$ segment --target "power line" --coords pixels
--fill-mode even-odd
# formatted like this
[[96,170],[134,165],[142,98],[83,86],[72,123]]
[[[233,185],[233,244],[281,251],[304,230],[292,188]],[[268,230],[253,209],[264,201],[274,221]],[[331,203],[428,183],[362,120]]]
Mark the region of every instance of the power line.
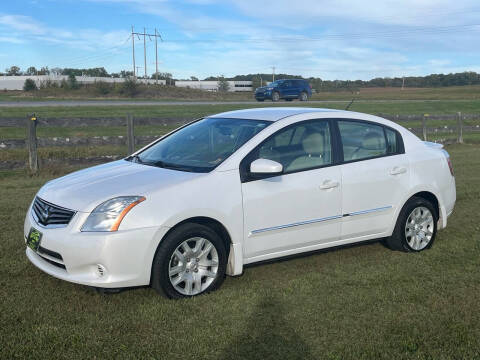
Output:
[[318,35],[318,37],[295,36],[291,37],[279,37],[257,38],[247,38],[225,39],[221,38],[215,39],[170,39],[164,40],[165,42],[178,43],[211,43],[215,42],[238,43],[246,43],[285,42],[312,41],[319,41],[330,40],[347,39],[370,38],[391,37],[423,33],[428,34],[452,33],[469,30],[468,28],[472,27],[479,26],[480,24],[467,24],[463,25],[436,27],[429,28],[425,27],[414,29],[394,30],[381,32],[367,33],[351,33]]

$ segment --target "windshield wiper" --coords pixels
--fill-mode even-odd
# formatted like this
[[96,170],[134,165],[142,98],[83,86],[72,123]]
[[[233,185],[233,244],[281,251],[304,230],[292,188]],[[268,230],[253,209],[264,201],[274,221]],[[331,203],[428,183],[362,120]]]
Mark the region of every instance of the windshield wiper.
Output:
[[159,160],[152,163],[154,164],[152,165],[167,169],[172,169],[177,170],[188,171],[192,170],[187,166],[184,166],[175,164],[167,163],[164,162]]
[[138,155],[131,155],[126,158],[127,161],[132,161],[138,163],[143,163],[143,162]]

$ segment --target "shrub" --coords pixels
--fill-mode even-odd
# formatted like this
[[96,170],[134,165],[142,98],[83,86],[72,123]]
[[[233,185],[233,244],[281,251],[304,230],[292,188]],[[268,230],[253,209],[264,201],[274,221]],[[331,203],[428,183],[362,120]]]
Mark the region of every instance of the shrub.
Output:
[[131,97],[133,97],[138,93],[139,89],[139,85],[138,83],[134,77],[129,77],[124,79],[124,81],[121,88],[121,93],[123,93]]
[[218,87],[218,91],[222,92],[226,92],[229,91],[230,87],[229,82],[225,79],[223,75],[219,78],[217,85]]
[[68,77],[68,84],[70,89],[78,89],[79,85],[78,83],[75,75],[71,73]]
[[29,78],[25,80],[23,88],[24,91],[32,91],[37,90],[37,86],[34,80]]
[[101,95],[105,95],[111,92],[113,87],[112,86],[112,85],[104,81],[96,81],[94,85],[94,88],[96,93]]
[[40,82],[40,89],[58,88],[59,86],[56,82],[49,79]]

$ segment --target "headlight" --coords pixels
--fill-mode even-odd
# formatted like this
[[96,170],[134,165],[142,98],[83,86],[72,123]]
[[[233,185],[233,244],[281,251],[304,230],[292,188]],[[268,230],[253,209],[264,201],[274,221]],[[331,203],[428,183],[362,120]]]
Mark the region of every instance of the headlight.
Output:
[[94,231],[104,232],[117,231],[121,222],[127,213],[134,207],[146,199],[145,197],[139,196],[123,196],[108,200],[96,207],[88,217],[81,229],[82,232],[96,232]]

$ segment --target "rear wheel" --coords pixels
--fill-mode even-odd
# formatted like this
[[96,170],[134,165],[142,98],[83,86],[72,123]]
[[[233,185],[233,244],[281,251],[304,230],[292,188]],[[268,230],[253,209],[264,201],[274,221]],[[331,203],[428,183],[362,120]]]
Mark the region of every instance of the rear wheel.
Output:
[[280,99],[280,94],[278,92],[274,92],[272,95],[272,101],[274,102],[278,102]]
[[221,285],[225,277],[226,264],[227,260],[225,246],[222,239],[211,229],[203,225],[187,223],[173,230],[161,243],[153,262],[152,271],[152,287],[158,292],[172,298],[190,297],[215,290]]
[[308,94],[306,92],[302,92],[299,97],[300,101],[307,101],[308,99]]
[[438,215],[433,205],[428,201],[422,198],[414,197],[405,204],[400,213],[392,236],[386,239],[386,243],[391,249],[409,252],[418,252],[430,248],[434,241],[436,235]]

